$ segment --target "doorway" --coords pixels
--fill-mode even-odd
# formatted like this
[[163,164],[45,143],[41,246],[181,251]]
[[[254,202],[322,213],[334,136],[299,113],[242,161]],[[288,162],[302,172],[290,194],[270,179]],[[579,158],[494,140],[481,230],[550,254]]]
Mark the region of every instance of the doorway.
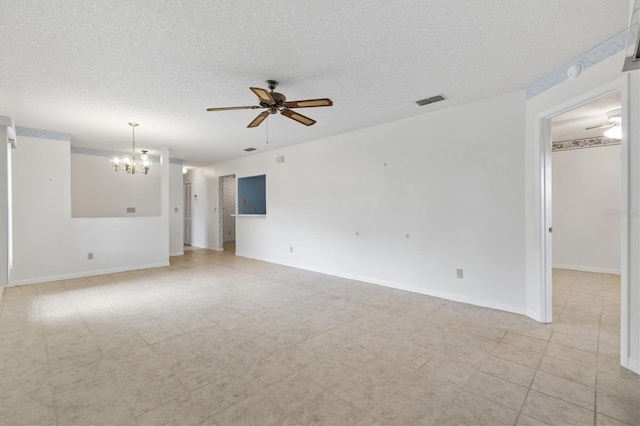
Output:
[[192,220],[191,197],[191,183],[184,184],[184,195],[183,200],[184,204],[183,208],[184,214],[184,245],[191,245],[192,237]]
[[219,245],[223,250],[227,249],[234,252],[236,237],[236,219],[234,215],[236,214],[236,193],[237,183],[235,175],[220,176],[219,183],[219,227],[220,231],[219,240]]
[[553,226],[552,239],[552,314],[561,338],[567,339],[579,329],[582,337],[581,348],[591,351],[608,348],[608,354],[617,351],[620,345],[620,301],[621,235],[620,231],[621,179],[621,142],[619,133],[621,117],[621,95],[617,92],[596,99],[588,103],[551,118],[552,151],[551,156],[552,203],[551,212]]
[[[564,328],[562,314],[557,317],[554,308],[559,311],[561,303],[554,304],[554,283],[564,275],[565,279],[575,278],[572,289],[581,290],[578,280],[591,282],[586,287],[594,288],[593,283],[601,280],[619,288],[619,293],[612,296],[620,307],[619,317],[607,315],[609,330],[614,330],[609,337],[608,343],[619,348],[620,364],[625,367],[629,367],[629,287],[628,283],[629,261],[629,217],[623,213],[628,212],[629,200],[629,189],[628,104],[628,78],[622,77],[597,89],[590,91],[539,114],[541,156],[541,182],[542,186],[541,199],[543,221],[540,225],[542,270],[543,274],[541,282],[541,315],[544,322],[555,322]],[[557,227],[554,227],[553,188],[553,155],[552,134],[554,118],[587,105],[615,95],[620,99],[620,114],[619,125],[621,132],[619,148],[619,179],[617,183],[620,195],[618,207],[590,213],[604,216],[609,215],[618,221],[620,275],[619,284],[615,283],[616,279],[609,279],[616,274],[606,276],[588,275],[603,272],[615,272],[615,270],[562,272],[558,269],[554,271],[553,236],[557,234]],[[592,298],[582,306],[588,309],[588,303],[598,304],[602,308],[603,298]],[[605,114],[603,125],[609,121]],[[588,315],[581,319],[588,322]],[[589,148],[595,150],[605,148]],[[599,337],[595,331],[594,336]]]

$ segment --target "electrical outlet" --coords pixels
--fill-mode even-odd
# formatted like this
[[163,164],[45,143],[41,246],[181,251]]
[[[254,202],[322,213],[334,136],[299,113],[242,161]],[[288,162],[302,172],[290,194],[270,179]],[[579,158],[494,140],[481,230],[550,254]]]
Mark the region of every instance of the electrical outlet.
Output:
[[457,278],[462,279],[463,277],[463,269],[459,269],[455,270],[457,271]]
[[134,213],[136,212],[136,208],[134,207],[127,207],[126,209],[127,213]]
[[178,212],[178,207],[175,207],[174,211],[177,212]]
[[290,246],[290,252],[293,253],[293,246]]
[[93,260],[93,252],[89,252],[88,254],[87,252],[87,260]]

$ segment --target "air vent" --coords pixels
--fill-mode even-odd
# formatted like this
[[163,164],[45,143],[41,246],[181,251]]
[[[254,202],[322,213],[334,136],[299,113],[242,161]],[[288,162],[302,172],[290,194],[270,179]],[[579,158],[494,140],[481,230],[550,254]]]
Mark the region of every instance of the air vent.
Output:
[[432,97],[417,101],[416,103],[420,106],[422,106],[426,105],[445,100],[447,98],[443,95],[438,95]]
[[250,147],[245,149],[243,150],[247,152],[255,151],[256,149],[257,148]]

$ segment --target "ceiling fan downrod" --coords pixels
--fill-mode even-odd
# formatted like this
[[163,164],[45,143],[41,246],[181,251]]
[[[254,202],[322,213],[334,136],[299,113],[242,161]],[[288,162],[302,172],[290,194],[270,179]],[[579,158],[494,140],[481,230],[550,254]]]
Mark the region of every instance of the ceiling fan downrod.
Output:
[[266,80],[267,87],[273,92],[278,85],[279,84],[278,81],[274,80]]

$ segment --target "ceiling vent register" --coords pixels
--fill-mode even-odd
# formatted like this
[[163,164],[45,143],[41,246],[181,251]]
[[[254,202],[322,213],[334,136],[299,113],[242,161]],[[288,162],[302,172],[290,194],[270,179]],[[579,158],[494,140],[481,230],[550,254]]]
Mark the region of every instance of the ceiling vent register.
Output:
[[446,99],[448,99],[443,95],[439,95],[435,96],[417,101],[416,102],[417,105],[422,106],[442,101]]

